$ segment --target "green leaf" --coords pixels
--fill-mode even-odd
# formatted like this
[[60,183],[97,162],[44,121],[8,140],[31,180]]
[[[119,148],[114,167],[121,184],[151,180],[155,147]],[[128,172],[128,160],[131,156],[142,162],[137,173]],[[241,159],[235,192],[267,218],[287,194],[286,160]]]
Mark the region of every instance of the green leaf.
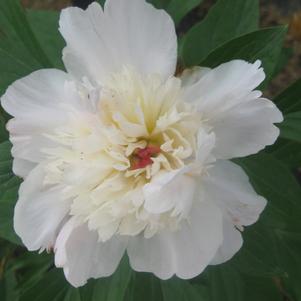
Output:
[[4,93],[9,84],[21,77],[25,76],[37,69],[41,68],[40,64],[32,57],[22,42],[15,33],[10,26],[1,15],[1,10],[0,13],[0,96]]
[[[258,193],[264,196],[268,200],[268,204],[261,217],[259,223],[251,227],[250,232],[257,231],[257,237],[250,237],[248,233],[244,234],[245,243],[242,250],[232,262],[245,273],[249,273],[249,270],[253,270],[251,274],[266,276],[265,267],[268,273],[281,276],[284,280],[291,275],[295,280],[299,272],[301,263],[295,259],[299,256],[301,249],[296,243],[283,243],[283,233],[298,231],[297,233],[301,233],[300,219],[301,209],[301,204],[300,200],[301,190],[300,186],[291,173],[288,167],[270,155],[264,154],[261,154],[247,158],[237,160],[245,170],[249,176],[252,184]],[[293,288],[299,295],[296,282]],[[251,258],[245,255],[251,251],[253,256]],[[294,283],[290,279],[289,283]],[[267,300],[277,300],[276,298]]]
[[278,62],[275,68],[274,72],[273,77],[277,76],[283,69],[287,66],[288,62],[293,55],[294,53],[293,49],[291,48],[284,47],[281,52],[279,57]]
[[279,126],[281,132],[280,133],[280,137],[283,138],[297,142],[301,143],[301,111],[297,112],[291,113],[285,116],[284,120]]
[[104,6],[105,2],[105,0],[97,0],[98,3],[101,4],[102,8]]
[[0,203],[0,237],[8,240],[16,244],[21,244],[19,237],[15,233],[13,227],[13,222],[14,208],[17,197],[18,189],[20,182],[20,180],[14,177],[4,185],[0,185],[0,189],[5,189],[5,191],[1,192]]
[[176,25],[178,25],[183,18],[188,13],[193,9],[199,5],[204,1],[202,0],[184,0],[186,1],[180,0],[170,0],[168,6],[167,4],[166,10],[172,17]]
[[44,277],[39,280],[33,287],[28,290],[21,296],[20,301],[54,301],[63,300],[68,293],[70,286],[66,282],[62,270],[58,269],[53,269],[45,274]]
[[244,301],[283,301],[283,294],[277,286],[276,283],[276,277],[271,278],[261,277],[248,277],[244,275],[243,279],[244,287],[244,299],[241,300]]
[[0,300],[7,301],[19,301],[18,294],[16,291],[16,287],[17,283],[16,275],[11,271],[7,271],[9,272],[5,272],[2,279],[0,277]]
[[298,111],[301,111],[301,79],[299,79],[293,84],[288,88],[286,89],[275,98],[274,101],[282,112],[286,114]]
[[13,260],[11,265],[10,270],[15,272],[18,276],[19,281],[18,282],[17,291],[20,297],[20,301],[81,301],[78,290],[72,287],[65,279],[62,269],[53,268],[53,256],[45,253],[41,254],[33,253],[26,251],[22,255]]
[[63,39],[58,30],[59,22],[59,17],[60,13],[55,11],[49,11],[27,10],[27,17],[33,31],[43,50],[51,62],[51,65],[59,69],[64,69],[64,66],[62,62],[62,51],[64,47],[65,43]]
[[80,296],[83,301],[122,301],[126,295],[126,291],[130,282],[132,274],[132,271],[129,266],[128,261],[126,257],[124,257],[117,270],[111,277],[101,278],[97,280],[92,280],[84,287],[80,291]]
[[[209,278],[208,283],[210,290],[210,301],[259,301],[281,301],[283,296],[273,280],[276,277],[255,277],[240,273],[236,268],[232,266],[231,261],[221,265],[208,268]],[[252,262],[248,263],[252,265]]]
[[261,60],[267,77],[266,82],[270,79],[275,69],[282,47],[283,42],[287,29],[286,27],[280,26],[261,30],[242,36],[231,41],[217,49],[208,56],[205,61],[202,62],[202,65],[213,68],[221,64],[234,59],[242,59],[250,62],[254,62],[259,59]]
[[1,107],[0,107],[0,143],[7,141],[9,136],[8,133],[8,131],[6,129],[6,120],[4,116],[4,115],[1,114],[2,113],[1,111]]
[[21,244],[20,240],[15,233],[13,229],[13,215],[15,203],[17,199],[19,184],[20,186],[20,181],[12,172],[12,158],[10,153],[11,145],[9,142],[4,142],[0,144],[0,237],[4,238],[12,242],[17,244]]
[[[108,288],[108,292],[106,301],[122,301],[126,293],[126,291],[132,275],[132,271],[129,265],[128,258],[124,257],[121,262],[118,268],[117,272],[114,273],[110,280],[110,282]],[[118,290],[116,290],[116,287],[118,287]]]
[[[41,64],[24,42],[21,35],[17,33],[14,25],[10,23],[10,19],[6,17],[5,12],[0,10],[0,96],[4,93],[8,86],[16,80],[25,76],[33,72],[34,71],[45,67],[45,64]],[[51,60],[51,64],[46,65],[62,69],[64,68],[61,59],[64,42],[58,31],[58,22],[59,12],[43,11],[35,11],[31,10],[27,12],[26,18],[26,22],[33,28],[33,32],[42,46],[40,47]],[[0,0],[0,8],[2,4],[3,0]]]
[[284,139],[278,139],[278,141],[273,146],[269,147],[268,152],[272,153],[277,159],[284,163],[291,169],[295,169],[300,167],[301,165],[301,144],[293,141],[291,141]]
[[298,232],[294,231],[295,232],[282,231],[278,230],[277,234],[279,238],[278,243],[278,248],[274,251],[277,253],[279,261],[283,268],[286,272],[286,276],[283,279],[285,283],[291,290],[296,300],[301,300],[301,289],[300,285],[301,273],[301,259],[300,255],[301,251],[301,231]]
[[82,300],[80,296],[79,289],[69,289],[67,293],[64,297],[63,301],[84,301],[86,300]]
[[[120,301],[124,300],[125,295],[132,276],[132,271],[129,267],[127,258],[123,259],[116,272],[110,277],[91,280],[83,287],[79,289],[74,289],[65,279],[62,269],[58,269],[54,268],[49,271],[49,264],[54,260],[48,255],[31,255],[28,262],[30,265],[30,260],[36,256],[41,256],[42,258],[39,263],[32,267],[25,264],[29,270],[28,274],[23,276],[21,285],[19,289],[21,296],[20,301]],[[15,270],[22,267],[23,259],[19,260],[21,266],[14,267]]]
[[131,281],[128,287],[128,289],[124,300],[127,301],[133,301],[137,300],[150,301],[156,300],[157,301],[163,301],[163,297],[161,288],[161,284],[159,279],[153,275],[149,273],[133,273],[133,276]]
[[5,240],[0,239],[0,300],[7,301],[19,301],[19,295],[16,289],[17,285],[17,279],[16,275],[13,270],[9,269],[9,266],[16,251],[16,246],[12,244]]
[[53,256],[45,253],[41,254],[30,252],[28,252],[25,248],[21,250],[24,252],[22,254],[19,248],[17,258],[13,258],[9,263],[7,270],[12,271],[18,276],[18,283],[17,290],[20,295],[24,294],[24,293],[30,289],[43,278],[46,272],[50,269],[53,264]]
[[29,51],[32,56],[40,63],[41,67],[52,67],[52,65],[41,47],[34,34],[27,19],[26,14],[19,1],[20,0],[12,0],[8,1],[4,0],[0,0],[0,10],[2,14],[8,21],[14,30],[18,37],[23,43]]
[[[270,155],[262,153],[251,157],[235,160],[239,164],[241,165],[248,175],[253,186],[258,193],[266,198],[268,202],[267,206],[260,217],[260,221],[248,228],[243,232],[244,242],[243,248],[235,257],[232,262],[239,270],[249,275],[264,276],[271,276],[276,275],[284,277],[287,272],[286,268],[280,264],[276,252],[279,239],[277,235],[278,231],[289,231],[299,229],[301,230],[300,224],[301,202],[300,203],[301,187],[290,171],[289,167],[284,164]],[[287,252],[283,252],[281,256],[289,256]]]
[[300,227],[300,220],[301,204],[300,199],[301,191],[301,187],[292,174],[289,168],[271,155],[265,154],[260,154],[246,158],[235,160],[245,170],[249,177],[251,182],[257,193],[265,197],[268,201],[267,206],[263,212],[261,218],[261,220],[270,231],[273,229],[279,229],[286,230],[297,227]]
[[164,301],[197,301],[201,300],[203,301],[212,300],[209,297],[207,288],[201,285],[195,284],[191,284],[187,281],[179,279],[174,277],[170,280],[166,281],[161,281],[162,290],[164,298]]
[[171,1],[172,0],[147,0],[147,2],[151,3],[153,5],[158,9],[166,9],[166,8]]
[[262,217],[259,222],[254,225],[245,228],[242,234],[244,243],[241,249],[234,257],[231,261],[231,263],[236,269],[245,274],[253,276],[269,277],[277,275],[282,276],[284,272],[279,265],[277,261],[276,255],[270,251],[275,245],[275,238],[274,234],[271,230],[266,224],[261,221]]
[[193,27],[184,37],[181,43],[180,52],[180,56],[185,66],[191,66],[198,65],[214,50],[230,40],[237,37],[250,32],[256,30],[258,26],[258,19],[259,13],[257,0],[219,0],[215,6],[211,9],[205,19]]
[[243,285],[242,279],[240,274],[228,263],[219,266],[209,267],[209,281],[210,301],[240,301],[244,300]]
[[301,166],[301,147],[300,138],[298,134],[300,131],[300,126],[298,123],[300,119],[301,103],[301,79],[297,81],[278,95],[274,100],[274,101],[279,108],[285,115],[284,122],[279,125],[281,132],[281,139],[278,140],[276,144],[268,148],[269,153],[270,152],[279,159],[286,164],[291,168],[296,168]]

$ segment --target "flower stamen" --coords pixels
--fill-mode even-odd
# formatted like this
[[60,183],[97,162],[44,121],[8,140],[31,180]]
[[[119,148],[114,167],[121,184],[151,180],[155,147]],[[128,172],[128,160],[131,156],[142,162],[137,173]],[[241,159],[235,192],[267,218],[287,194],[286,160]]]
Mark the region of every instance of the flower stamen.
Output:
[[133,156],[131,162],[131,169],[134,170],[144,168],[149,165],[153,164],[153,162],[152,157],[153,157],[159,154],[161,150],[160,147],[159,147],[155,145],[148,145],[147,147],[143,148],[138,148],[134,151]]

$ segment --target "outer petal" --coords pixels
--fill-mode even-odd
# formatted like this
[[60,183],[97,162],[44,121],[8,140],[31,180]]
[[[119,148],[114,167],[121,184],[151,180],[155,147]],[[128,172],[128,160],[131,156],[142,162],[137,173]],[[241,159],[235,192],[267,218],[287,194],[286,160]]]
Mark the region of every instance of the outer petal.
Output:
[[275,142],[279,135],[279,129],[272,124],[282,122],[283,118],[281,113],[272,102],[267,99],[259,98],[257,99],[251,99],[249,102],[238,105],[230,110],[228,110],[215,119],[212,120],[212,123],[216,137],[216,147],[214,151],[215,156],[219,158],[229,158],[245,156],[256,153],[268,145],[272,145]]
[[179,277],[185,279],[193,278],[202,272],[211,261],[222,242],[222,216],[220,210],[214,204],[206,202],[206,203],[197,202],[191,212],[191,218],[188,223],[183,222],[182,227],[178,232],[162,232],[146,240],[142,235],[134,237],[129,240],[129,246],[127,250],[132,268],[137,271],[151,272],[162,279],[167,279],[171,277],[175,274]]
[[110,73],[122,70],[123,66],[131,66],[136,68],[138,72],[143,74],[158,73],[167,78],[174,73],[177,59],[177,41],[174,24],[172,20],[168,14],[162,10],[158,10],[143,0],[132,0],[128,1],[120,0],[107,0],[103,11],[100,5],[95,2],[90,5],[86,11],[76,8],[68,8],[62,11],[60,22],[60,30],[67,43],[63,58],[66,68],[78,78],[87,77],[93,81],[103,82]]
[[188,85],[184,86],[184,94],[186,101],[193,102],[197,102],[197,106],[201,112],[213,115],[224,111],[225,108],[230,108],[234,105],[245,101],[245,96],[247,96],[264,80],[265,76],[263,69],[260,68],[261,62],[257,61],[253,64],[247,62],[242,60],[234,60],[210,70],[202,68],[193,69],[196,71],[191,73],[191,77],[200,79],[197,81],[190,81]]
[[239,227],[245,225],[245,226],[250,225],[256,222],[260,214],[264,209],[266,205],[266,200],[255,192],[249,181],[247,176],[241,167],[229,161],[223,160],[219,160],[212,168],[208,170],[208,175],[203,178],[202,183],[202,188],[205,192],[205,198],[214,202],[223,210],[225,218],[231,220],[233,224]]
[[194,79],[199,77],[199,80],[184,81],[184,84],[188,82],[184,88],[183,96],[186,101],[195,103],[199,111],[202,113],[203,117],[216,135],[216,146],[214,152],[215,157],[225,159],[249,155],[257,152],[266,146],[274,143],[279,134],[279,129],[272,124],[281,122],[283,118],[281,113],[273,103],[269,100],[260,98],[261,92],[257,91],[253,91],[264,79],[265,75],[259,61],[252,64],[240,60],[236,60],[221,65],[210,71],[206,70],[200,71],[196,74],[191,75]]
[[[4,109],[11,115],[15,117],[24,118],[32,116],[33,113],[41,112],[45,112],[45,108],[50,109],[56,109],[57,104],[64,101],[64,86],[67,79],[68,81],[68,76],[64,71],[53,69],[45,69],[43,70],[36,71],[25,77],[16,81],[9,87],[4,95],[1,99],[1,103]],[[39,120],[43,120],[43,118],[39,116]]]
[[97,232],[89,230],[87,224],[80,225],[72,218],[64,227],[58,237],[55,246],[55,261],[57,266],[64,268],[64,272],[67,279],[73,286],[78,287],[84,285],[89,278],[109,277],[116,269],[124,253],[127,241],[124,238],[116,236],[105,242],[99,242]]
[[45,134],[50,132],[57,126],[65,122],[66,118],[66,110],[62,109],[62,104],[69,101],[66,89],[66,83],[68,79],[67,73],[58,70],[50,69],[48,70],[41,70],[33,73],[28,76],[17,81],[8,88],[5,94],[1,99],[1,103],[3,107],[8,113],[14,117],[8,124],[8,128],[13,146],[12,153],[14,157],[21,160],[14,162],[14,169],[18,175],[25,176],[30,171],[30,164],[33,168],[34,163],[40,162],[44,157],[40,150],[54,144]]
[[13,163],[13,167],[12,167],[14,174],[18,175],[20,177],[25,178],[36,165],[35,163],[30,162],[30,161],[17,158],[14,158]]
[[44,175],[43,166],[39,165],[35,169],[31,171],[29,175],[21,185],[19,193],[20,197],[15,207],[14,222],[14,227],[16,232],[21,238],[26,247],[30,250],[49,249],[53,247],[57,234],[69,211],[71,200],[63,198],[61,187],[53,187],[48,189],[42,188]]
[[233,257],[239,250],[242,246],[243,242],[242,236],[239,230],[235,228],[235,227],[232,222],[226,219],[224,219],[223,226],[223,242],[221,246],[218,250],[215,256],[210,264],[214,265],[222,263],[227,261]]

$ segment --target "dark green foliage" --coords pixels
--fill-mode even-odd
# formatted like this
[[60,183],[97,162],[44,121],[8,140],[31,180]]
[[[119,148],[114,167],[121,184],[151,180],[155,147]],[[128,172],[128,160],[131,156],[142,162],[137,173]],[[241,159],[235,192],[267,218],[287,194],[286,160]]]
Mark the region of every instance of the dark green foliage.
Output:
[[243,59],[254,63],[257,59],[261,60],[266,74],[266,82],[270,79],[274,73],[281,51],[283,42],[287,29],[283,26],[259,30],[232,40],[212,52],[201,64],[212,68],[217,66],[222,63],[235,59]]
[[257,29],[258,25],[258,19],[259,13],[257,0],[247,0],[243,1],[239,0],[219,0],[216,4],[209,12],[205,19],[193,27],[183,38],[181,45],[181,58],[185,66],[192,66],[200,64],[210,53],[230,40]]

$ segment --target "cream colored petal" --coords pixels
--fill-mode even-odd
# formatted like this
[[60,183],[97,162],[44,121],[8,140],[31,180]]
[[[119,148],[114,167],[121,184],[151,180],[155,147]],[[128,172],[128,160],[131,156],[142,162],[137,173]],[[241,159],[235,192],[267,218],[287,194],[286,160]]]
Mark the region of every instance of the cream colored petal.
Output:
[[166,78],[174,74],[177,58],[177,39],[174,25],[172,20],[165,11],[156,9],[145,1],[137,0],[126,1],[120,0],[107,0],[103,11],[100,5],[95,2],[90,5],[86,11],[76,8],[68,8],[62,11],[60,22],[60,31],[67,43],[64,53],[63,59],[66,66],[67,70],[80,79],[87,75],[92,81],[103,82],[113,72],[120,72],[124,66],[129,66],[134,67],[140,74],[159,74]]

